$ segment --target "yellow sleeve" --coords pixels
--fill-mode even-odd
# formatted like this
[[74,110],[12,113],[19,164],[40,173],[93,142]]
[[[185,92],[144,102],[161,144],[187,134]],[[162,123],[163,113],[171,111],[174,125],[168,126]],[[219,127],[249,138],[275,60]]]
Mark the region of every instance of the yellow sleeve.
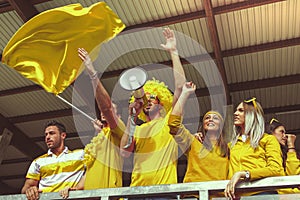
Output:
[[170,129],[170,133],[171,135],[175,135],[178,134],[178,133],[183,126],[182,123],[182,116],[172,115],[172,113],[169,117],[168,121],[168,125]]
[[264,149],[266,162],[266,166],[261,168],[256,168],[249,170],[251,175],[251,180],[256,179],[267,177],[278,176],[285,175],[282,163],[281,151],[280,146],[276,138],[272,135],[266,135],[261,139],[260,144],[260,146]]
[[297,156],[296,152],[289,152],[287,153],[286,168],[286,175],[296,175],[300,174],[300,162],[298,158],[297,157]]
[[170,134],[173,135],[174,138],[177,143],[181,149],[181,150],[185,152],[189,150],[192,142],[194,140],[194,136],[192,135],[188,129],[186,129],[182,123],[182,116],[170,115],[169,119],[168,124],[170,128]]
[[126,128],[124,123],[119,117],[117,126],[113,129],[111,129],[111,132],[113,137],[115,136],[119,138],[121,141],[121,139]]

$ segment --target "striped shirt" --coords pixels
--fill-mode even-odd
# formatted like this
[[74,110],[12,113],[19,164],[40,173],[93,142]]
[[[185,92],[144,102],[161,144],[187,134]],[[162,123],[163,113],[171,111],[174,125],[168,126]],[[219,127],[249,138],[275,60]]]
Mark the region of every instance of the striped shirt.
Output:
[[47,153],[35,159],[31,164],[29,168],[27,173],[26,178],[37,180],[39,181],[39,188],[44,192],[57,192],[67,186],[74,187],[80,180],[83,175],[85,170],[85,166],[83,161],[84,157],[84,153],[83,149],[77,149],[79,150],[70,151],[66,146],[64,150],[60,155],[57,156],[50,151],[50,148]]

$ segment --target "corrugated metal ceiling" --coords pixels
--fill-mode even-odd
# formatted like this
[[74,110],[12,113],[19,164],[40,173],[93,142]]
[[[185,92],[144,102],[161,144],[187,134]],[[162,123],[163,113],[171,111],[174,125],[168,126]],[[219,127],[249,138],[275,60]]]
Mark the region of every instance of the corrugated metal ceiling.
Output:
[[[124,106],[120,108],[124,118],[127,113],[126,103],[129,95],[117,87],[118,76],[125,69],[137,66],[142,66],[147,69],[149,78],[154,77],[168,83],[172,89],[173,78],[170,72],[170,58],[166,52],[162,51],[160,45],[164,40],[161,32],[162,28],[167,26],[176,31],[179,52],[182,57],[187,78],[198,84],[197,97],[199,104],[187,108],[187,124],[195,124],[199,120],[194,117],[199,116],[211,108],[211,97],[205,87],[210,86],[215,86],[220,82],[219,61],[223,61],[223,66],[227,80],[224,87],[229,87],[228,91],[232,104],[236,104],[249,96],[256,96],[263,106],[266,112],[266,120],[276,117],[286,125],[288,130],[300,133],[300,56],[300,0],[273,1],[269,0],[253,1],[229,0],[211,0],[216,28],[210,26],[208,22],[209,18],[205,16],[205,6],[206,0],[143,0],[106,0],[105,2],[117,13],[128,28],[114,40],[102,45],[100,54],[95,64],[98,70],[103,72],[102,81],[115,100]],[[44,122],[51,118],[56,118],[65,123],[70,132],[74,133],[68,140],[68,144],[73,148],[82,147],[94,133],[88,119],[73,117],[71,108],[53,95],[46,92],[5,65],[0,64],[0,99],[1,115],[9,121],[2,121],[3,125],[9,123],[28,137],[44,150],[42,127]],[[27,168],[28,162],[21,162],[26,156],[30,161],[31,157],[17,147],[9,146],[8,155],[0,167],[2,182],[9,186],[5,192],[12,188],[18,192],[24,181],[25,172],[20,172],[14,168]],[[2,50],[12,36],[24,22],[20,16],[12,8],[8,8],[0,13],[0,26],[1,32],[0,47]],[[41,3],[34,5],[38,12],[73,3],[81,3],[84,7],[89,6],[99,1],[83,0],[40,0]],[[62,95],[67,100],[76,104],[90,114],[94,114],[87,103],[84,95],[78,96],[73,94],[73,86],[81,85],[79,81],[68,88]],[[221,54],[218,58],[214,53],[219,44]],[[224,95],[215,96],[216,102],[222,102]],[[211,36],[216,32],[219,40],[212,40]],[[11,172],[5,172],[7,168],[11,168]],[[8,2],[0,0],[0,4]]]

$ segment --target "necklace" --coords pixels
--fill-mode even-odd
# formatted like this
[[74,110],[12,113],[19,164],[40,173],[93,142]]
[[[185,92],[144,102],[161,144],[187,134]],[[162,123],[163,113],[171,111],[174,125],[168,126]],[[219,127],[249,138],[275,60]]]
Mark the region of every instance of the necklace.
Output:
[[248,136],[243,134],[244,135],[241,135],[243,143],[244,142],[247,140]]

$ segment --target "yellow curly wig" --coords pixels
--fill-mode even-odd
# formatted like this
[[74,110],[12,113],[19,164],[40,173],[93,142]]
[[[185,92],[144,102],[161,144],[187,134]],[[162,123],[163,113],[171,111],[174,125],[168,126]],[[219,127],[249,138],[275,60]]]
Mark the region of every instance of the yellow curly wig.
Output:
[[[161,116],[164,117],[170,110],[172,106],[173,99],[173,95],[170,90],[169,91],[167,84],[166,86],[164,82],[160,82],[160,81],[153,78],[153,80],[148,80],[143,87],[145,93],[148,93],[157,95],[158,99],[159,99],[160,103],[163,107],[160,112]],[[146,121],[146,117],[143,111],[138,116],[141,120]],[[134,97],[132,96],[131,95],[130,103],[134,101]]]

